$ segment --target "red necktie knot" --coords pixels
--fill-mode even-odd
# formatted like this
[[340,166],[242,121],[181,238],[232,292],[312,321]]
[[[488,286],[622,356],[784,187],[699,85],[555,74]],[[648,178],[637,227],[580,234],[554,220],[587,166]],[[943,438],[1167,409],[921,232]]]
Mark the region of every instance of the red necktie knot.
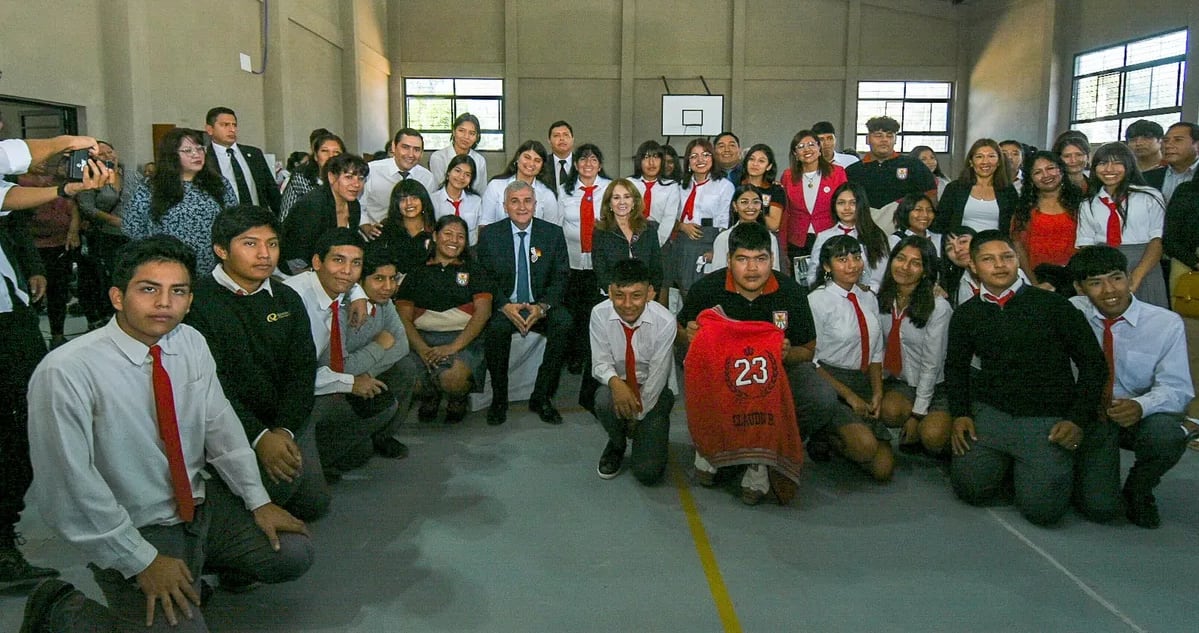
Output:
[[698,188],[711,181],[706,179],[704,182],[693,182],[692,188],[684,205],[682,212],[682,219],[686,222],[691,222],[694,216],[694,209]]
[[842,231],[844,235],[848,235],[855,231],[855,227],[851,227],[847,228],[841,225],[838,225],[838,229]]
[[456,217],[461,215],[460,210],[460,206],[463,199],[454,200],[447,198],[447,202],[449,202],[454,208]]
[[990,293],[983,293],[983,298],[991,302],[998,304],[1001,308],[1005,306],[1008,301],[1013,297],[1015,293],[1009,291],[1000,296],[996,296]]

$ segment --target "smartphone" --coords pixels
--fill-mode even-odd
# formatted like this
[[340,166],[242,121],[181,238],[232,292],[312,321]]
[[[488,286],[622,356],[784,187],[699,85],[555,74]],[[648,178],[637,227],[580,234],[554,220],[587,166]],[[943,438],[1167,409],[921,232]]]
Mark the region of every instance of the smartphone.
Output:
[[89,157],[89,150],[85,149],[71,151],[67,168],[67,176],[68,180],[76,182],[82,181],[84,177],[84,170],[88,163]]

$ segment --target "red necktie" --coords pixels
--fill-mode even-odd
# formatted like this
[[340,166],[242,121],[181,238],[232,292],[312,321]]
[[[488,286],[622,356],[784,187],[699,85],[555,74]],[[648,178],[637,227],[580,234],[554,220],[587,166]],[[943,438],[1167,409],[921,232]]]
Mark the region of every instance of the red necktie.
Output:
[[168,461],[173,491],[178,507],[179,516],[186,522],[191,522],[194,516],[195,503],[182,450],[176,415],[175,404],[170,377],[162,363],[160,346],[154,344],[149,350],[153,360],[152,367],[152,378],[157,421],[160,435]]
[[582,187],[584,194],[580,208],[581,234],[581,249],[583,253],[590,253],[592,249],[592,242],[595,220],[595,212],[593,191],[598,187],[596,185]]
[[340,373],[344,372],[344,359],[342,339],[339,320],[339,304],[336,300],[331,303],[330,308],[332,314],[330,330],[330,341],[329,345],[330,355],[330,369],[336,372]]
[[682,217],[684,222],[690,222],[693,218],[696,195],[699,187],[711,181],[707,180],[703,182],[695,182],[682,210]]
[[1106,239],[1108,246],[1117,247],[1121,246],[1122,241],[1120,216],[1118,212],[1118,204],[1114,201],[1101,195],[1098,199],[1109,209],[1109,215],[1107,220],[1106,235]]
[[636,359],[632,340],[634,334],[640,326],[636,328],[631,328],[623,323],[621,323],[626,339],[625,356],[626,382],[632,390],[641,411],[641,401],[639,385],[637,380],[636,367]]
[[836,226],[844,233],[842,234],[848,235],[852,233],[855,229],[855,227],[851,227],[847,228],[841,225]]
[[967,282],[971,289],[973,296],[977,297],[980,293],[980,287],[973,284],[969,282]]
[[235,295],[240,296],[246,296],[247,294],[244,290],[244,289],[239,288],[235,291]]
[[988,300],[999,305],[1002,309],[1010,299],[1014,296],[1015,292],[1008,292],[998,297],[990,293],[984,293],[983,297]]
[[652,201],[652,189],[656,182],[657,181],[646,181],[645,184],[646,190],[643,197],[644,209],[644,217],[649,218],[650,216]]
[[1103,319],[1104,326],[1103,339],[1103,350],[1108,370],[1103,403],[1105,407],[1110,405],[1113,399],[1115,375],[1114,343],[1113,328],[1116,323],[1125,320],[1122,316],[1115,319]]
[[906,309],[902,310],[897,310],[893,307],[892,316],[892,327],[888,337],[884,362],[884,367],[889,374],[898,378],[901,376],[903,366],[900,331]]
[[460,206],[463,199],[454,200],[447,198],[447,201],[452,204],[455,210],[455,215],[460,217]]
[[861,346],[861,362],[860,369],[864,372],[868,370],[870,362],[870,344],[869,333],[866,318],[861,308],[857,297],[851,290],[848,295],[848,299],[853,305],[855,311],[859,329]]

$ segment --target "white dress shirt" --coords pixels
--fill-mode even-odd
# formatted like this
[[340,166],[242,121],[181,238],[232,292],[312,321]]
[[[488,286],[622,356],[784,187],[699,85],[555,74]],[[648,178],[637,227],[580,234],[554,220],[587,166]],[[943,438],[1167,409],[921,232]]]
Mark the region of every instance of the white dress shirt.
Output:
[[837,235],[848,235],[858,240],[862,250],[861,254],[864,268],[859,283],[866,285],[873,291],[880,289],[888,261],[884,258],[877,266],[872,266],[868,259],[865,246],[860,240],[858,230],[856,226],[847,233],[843,229],[847,228],[839,222],[832,227],[817,234],[813,244],[808,272],[808,285],[815,283],[818,275],[823,275],[824,271],[819,263],[819,254],[825,242]]
[[[670,238],[682,207],[681,189],[678,183],[674,181],[664,181],[660,179],[653,185],[649,219],[658,222],[659,226],[658,235],[660,245],[664,245]],[[644,199],[646,188],[646,182],[641,178],[630,178],[630,180],[639,191]]]
[[[1144,417],[1158,413],[1183,413],[1194,394],[1190,372],[1184,327],[1181,317],[1172,311],[1142,302],[1134,296],[1130,305],[1121,316],[1125,319],[1116,323],[1112,328],[1115,375],[1113,394],[1114,399],[1132,399],[1139,403]],[[1075,296],[1069,300],[1083,313],[1102,347],[1104,327],[1103,316],[1085,296]]]
[[[248,164],[237,143],[227,147],[213,141],[212,148],[219,166],[219,170],[233,189],[235,195],[240,196],[234,171],[228,153],[229,148],[233,150],[233,155],[241,166],[244,178],[250,193],[251,199],[250,204],[260,205],[256,184]],[[239,203],[246,204],[248,202],[239,199]]]
[[[718,234],[713,243],[713,254],[712,261],[705,264],[704,274],[727,267],[729,253],[728,244],[731,230],[740,224],[739,220],[736,224]],[[772,266],[773,270],[781,272],[781,260],[777,235],[770,233],[771,240]]]
[[[444,182],[449,162],[458,154],[452,145],[436,151],[429,156],[429,169],[436,184]],[[475,170],[473,190],[481,196],[485,191],[488,180],[488,173],[486,160],[483,155],[471,148],[468,153],[475,165]]]
[[[1154,239],[1160,239],[1163,235],[1165,212],[1165,203],[1160,192],[1148,187],[1134,186],[1130,191],[1126,206],[1127,212],[1121,228],[1121,244],[1146,244]],[[1107,244],[1107,226],[1110,210],[1101,199],[1108,199],[1105,191],[1101,190],[1098,194],[1085,200],[1080,207],[1078,215],[1078,223],[1075,246],[1079,248],[1095,244]]]
[[885,343],[880,322],[876,295],[855,285],[848,291],[829,281],[809,294],[808,299],[817,333],[813,362],[823,363],[844,369],[855,370],[860,369],[862,344],[858,320],[852,303],[848,298],[849,291],[856,295],[865,319],[869,336],[869,359],[871,363],[882,363],[885,350]]
[[441,188],[431,194],[431,198],[434,208],[434,214],[437,219],[449,215],[458,215],[467,223],[469,245],[473,246],[477,244],[478,238],[478,231],[482,214],[482,196],[464,191],[460,197],[459,208],[456,210],[451,199],[445,189]]
[[[591,253],[582,253],[581,234],[582,228],[581,207],[584,196],[583,184],[580,180],[576,185],[572,194],[568,195],[559,188],[558,212],[567,246],[570,268],[577,270],[592,270]],[[603,197],[611,180],[598,176],[594,182],[595,188],[592,193],[593,213],[596,225],[599,221]]]
[[[23,173],[29,168],[32,158],[28,148],[24,141],[17,139],[0,140],[0,175],[17,174]],[[10,280],[21,303],[28,305],[30,296],[18,287],[16,271],[6,252],[0,247],[0,275]],[[11,312],[14,308],[14,298],[10,296],[2,280],[0,280],[0,313]],[[10,211],[2,210],[7,191],[17,185],[0,179],[0,218],[8,215]]]
[[700,184],[695,197],[692,220],[685,220],[682,216],[683,209],[696,184],[693,179],[691,186],[682,188],[680,192],[680,213],[679,220],[700,225],[702,220],[709,219],[714,227],[721,229],[729,228],[729,216],[731,212],[731,205],[735,187],[731,182],[724,178],[716,179],[710,179]]
[[[488,185],[483,197],[481,226],[507,219],[507,214],[504,208],[504,190],[516,177],[505,178],[495,178]],[[540,180],[534,180],[533,187],[535,202],[534,216],[561,226],[557,197]]]
[[[361,206],[361,215],[360,224],[381,223],[387,216],[392,192],[396,184],[405,179],[393,156],[368,162],[369,173],[359,199]],[[432,172],[417,163],[409,172],[408,178],[420,182],[430,194],[438,187]]]
[[[331,305],[334,301],[341,302],[345,295],[339,295],[335,298],[330,298],[324,289],[314,271],[306,271],[288,279],[284,282],[299,294],[305,306],[307,312],[316,353],[318,358],[325,354],[330,344],[332,317]],[[326,364],[317,368],[313,393],[318,396],[339,393],[350,393],[353,387],[354,374],[335,372]],[[345,351],[345,337],[343,332],[343,351]],[[343,305],[338,310],[346,310],[349,308]]]
[[[949,301],[936,296],[933,311],[923,328],[916,328],[905,311],[900,327],[900,343],[902,362],[901,375],[897,377],[916,390],[916,397],[912,409],[913,414],[926,415],[936,386],[944,381],[944,365],[947,349],[947,336],[948,326],[953,313]],[[893,314],[880,314],[884,352],[893,326]]]
[[[643,313],[632,326],[638,328],[633,336],[632,341],[636,363],[636,378],[640,388],[642,409],[636,419],[643,419],[646,413],[652,410],[668,380],[673,361],[673,345],[677,331],[677,322],[670,310],[655,301],[648,301]],[[592,355],[592,375],[604,386],[613,376],[627,380],[625,363],[626,340],[622,324],[627,325],[616,312],[610,300],[604,300],[592,309],[589,327]]]
[[[127,578],[141,572],[154,560],[158,551],[139,534],[138,527],[180,523],[169,467],[158,429],[152,379],[152,360],[147,346],[123,332],[114,317],[108,324],[48,354],[32,376],[29,392],[29,432],[36,504],[48,522],[69,542],[83,550],[96,566],[117,569]],[[237,415],[223,393],[212,356],[203,335],[183,323],[159,340],[164,366],[171,379],[183,455],[194,497],[205,498],[204,464],[210,464],[250,511],[271,501],[261,482],[257,461]]]

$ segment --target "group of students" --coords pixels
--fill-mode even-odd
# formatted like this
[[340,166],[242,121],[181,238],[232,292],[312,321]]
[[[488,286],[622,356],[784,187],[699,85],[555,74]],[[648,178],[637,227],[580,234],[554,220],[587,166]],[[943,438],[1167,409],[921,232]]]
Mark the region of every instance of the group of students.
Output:
[[[836,133],[824,122],[796,134],[780,181],[771,148],[756,144],[743,154],[733,134],[689,141],[682,156],[651,140],[638,147],[632,178],[609,178],[598,146],[573,146],[573,130],[563,120],[550,125],[551,155],[539,141],[523,142],[504,171],[481,187],[477,121],[465,114],[456,121],[453,146],[435,154],[441,184],[420,163],[424,141],[415,129],[397,131],[388,157],[373,161],[321,149],[333,139],[313,136],[315,177],[284,214],[252,204],[228,204],[212,219],[204,251],[165,234],[139,238],[120,250],[109,295],[117,316],[104,326],[45,356],[29,381],[29,439],[39,507],[63,537],[87,551],[109,607],[90,601],[61,580],[44,581],[30,598],[27,620],[51,627],[188,624],[202,631],[199,574],[213,572],[229,587],[294,579],[311,565],[312,546],[303,523],[327,513],[330,483],[376,454],[399,459],[408,452],[395,436],[413,399],[422,422],[437,419],[443,397],[448,424],[467,416],[467,396],[491,376],[490,425],[506,422],[509,353],[514,336],[542,333],[547,342],[529,408],[548,424],[563,421],[554,403],[562,368],[584,373],[578,401],[598,418],[608,438],[597,467],[605,480],[620,475],[631,443],[630,471],[645,485],[660,481],[667,463],[672,371],[681,362],[697,483],[714,486],[723,467],[741,467],[740,498],[748,504],[793,498],[805,452],[819,461],[837,452],[883,482],[894,472],[890,429],[900,429],[900,450],[951,456],[951,481],[959,498],[976,505],[1008,495],[1031,522],[1053,524],[1074,502],[1087,517],[1106,522],[1122,513],[1142,528],[1160,524],[1152,490],[1199,431],[1182,413],[1193,396],[1181,318],[1135,295],[1149,276],[1118,245],[1084,244],[1065,265],[1074,300],[1036,286],[998,202],[1010,186],[996,147],[980,142],[971,150],[965,208],[945,224],[933,172],[918,158],[893,151],[899,124],[885,116],[868,121],[870,153],[857,163],[834,151]],[[1131,224],[1129,177],[1108,178],[1120,154],[1103,146],[1092,167],[1121,224]],[[111,173],[93,160],[81,188],[99,189]],[[1135,449],[1137,462],[1121,488],[1118,447]],[[683,301],[676,315],[666,306],[672,288]],[[195,268],[199,254],[215,260],[211,270]],[[994,211],[996,226],[971,227]],[[201,163],[195,150],[170,156]]]

